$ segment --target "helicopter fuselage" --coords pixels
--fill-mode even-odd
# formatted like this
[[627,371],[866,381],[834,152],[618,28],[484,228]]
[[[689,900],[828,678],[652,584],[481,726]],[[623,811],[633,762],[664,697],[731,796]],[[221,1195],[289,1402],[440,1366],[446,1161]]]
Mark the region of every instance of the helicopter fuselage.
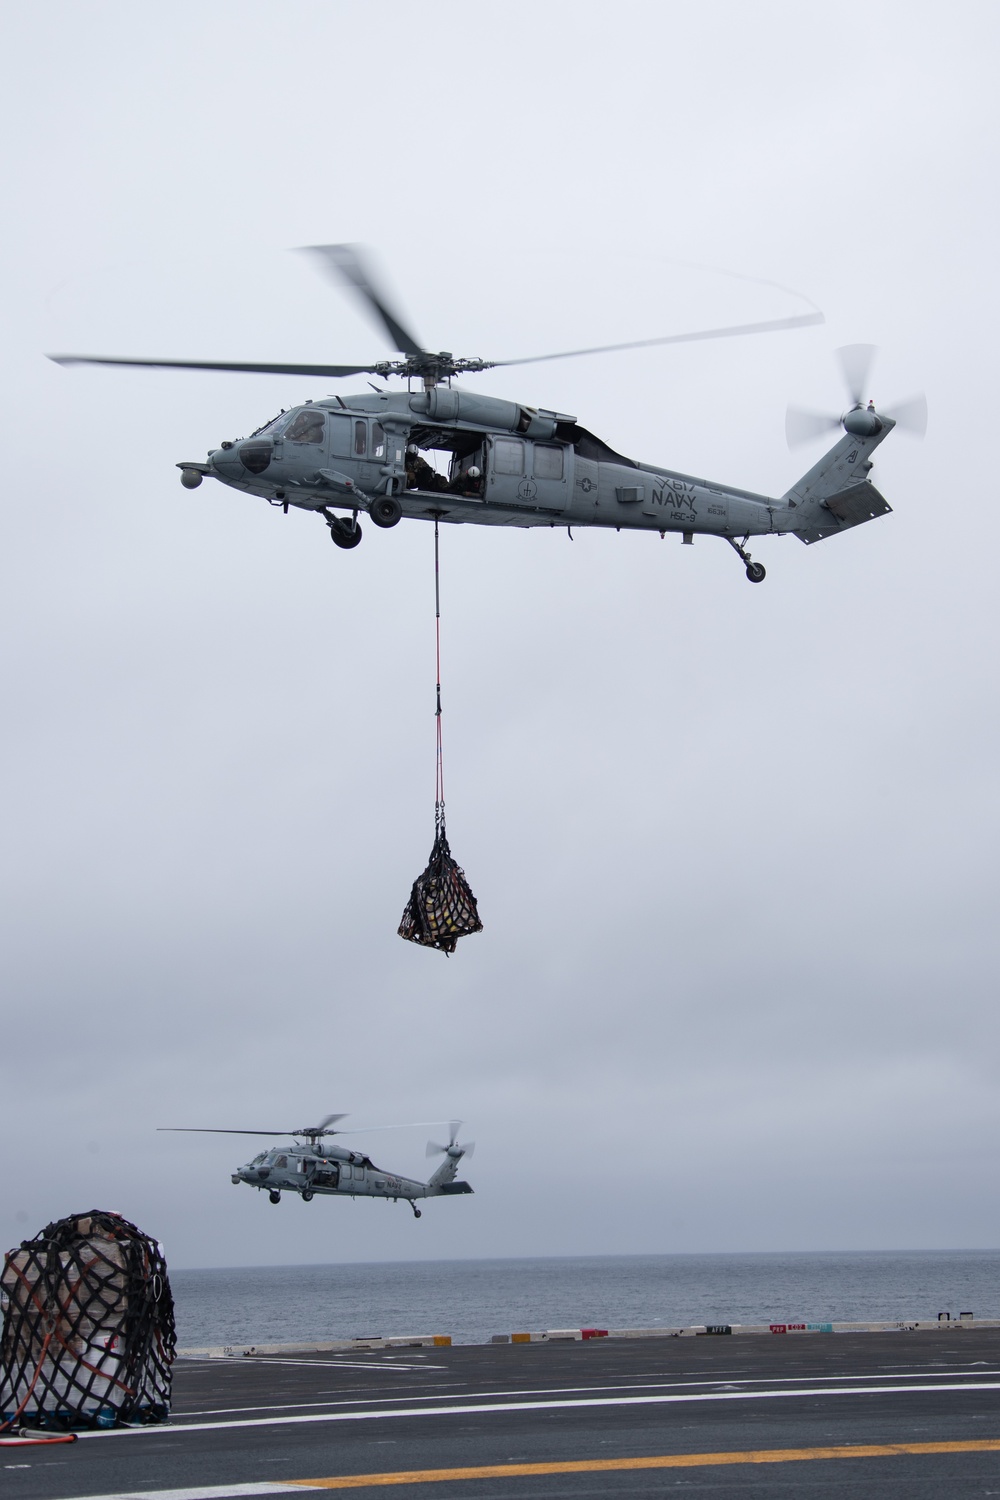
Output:
[[282,1192],[294,1192],[307,1199],[319,1194],[353,1197],[379,1197],[397,1201],[470,1193],[474,1190],[467,1183],[456,1181],[457,1167],[465,1151],[458,1145],[446,1149],[444,1161],[427,1183],[377,1168],[367,1155],[331,1145],[296,1144],[264,1151],[232,1174],[233,1184],[244,1183],[268,1192],[274,1202]]
[[[335,530],[332,511],[369,512],[378,525],[389,526],[403,517],[480,525],[596,527],[714,535],[730,540],[772,533],[796,533],[804,541],[818,540],[890,510],[868,482],[869,454],[894,426],[892,419],[853,413],[855,427],[784,497],[777,499],[626,458],[566,415],[442,385],[417,394],[391,392],[329,397],[287,410],[246,439],[227,443],[210,453],[207,463],[180,463],[183,484],[193,489],[205,475],[276,505],[322,512]],[[440,455],[436,469],[423,455]]]

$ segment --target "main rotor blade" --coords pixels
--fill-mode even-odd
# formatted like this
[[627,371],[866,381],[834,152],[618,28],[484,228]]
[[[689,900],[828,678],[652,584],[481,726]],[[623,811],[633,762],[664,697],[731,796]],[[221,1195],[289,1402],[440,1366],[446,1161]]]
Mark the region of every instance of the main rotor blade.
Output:
[[900,428],[920,438],[926,435],[927,421],[927,402],[922,392],[905,401],[884,409],[884,415],[895,421]]
[[304,1130],[291,1132],[291,1134],[298,1135],[304,1135],[326,1133],[342,1133],[340,1132],[328,1132],[327,1127],[342,1118],[348,1117],[345,1112],[329,1114],[314,1127]]
[[302,247],[305,252],[319,257],[327,272],[344,281],[372,308],[385,327],[396,350],[411,355],[420,355],[425,352],[413,334],[403,325],[390,308],[384,296],[376,287],[371,274],[356,246],[348,244]]
[[842,422],[840,417],[789,406],[786,412],[786,439],[789,447],[795,447],[803,444],[840,427]]
[[424,1128],[430,1126],[439,1125],[443,1123],[452,1124],[448,1121],[437,1120],[433,1121],[411,1122],[370,1127],[356,1127],[336,1134],[352,1134],[367,1133],[371,1131],[378,1131],[395,1130],[407,1128]]
[[330,378],[380,372],[376,366],[292,364],[236,362],[193,361],[166,359],[129,358],[62,354],[46,356],[62,366],[86,364],[168,368],[306,376],[322,376]]
[[840,363],[844,381],[854,406],[861,406],[869,394],[868,381],[871,366],[877,352],[876,346],[864,344],[840,347],[836,352]]
[[286,1137],[296,1133],[289,1131],[276,1131],[246,1130],[204,1127],[157,1127],[157,1132],[182,1133],[225,1133],[248,1134],[263,1136],[282,1136]]
[[681,343],[702,341],[744,335],[784,330],[824,323],[824,315],[817,311],[784,319],[772,320],[756,323],[730,326],[604,346],[597,346],[525,358],[490,362],[493,367],[506,367],[560,359]]

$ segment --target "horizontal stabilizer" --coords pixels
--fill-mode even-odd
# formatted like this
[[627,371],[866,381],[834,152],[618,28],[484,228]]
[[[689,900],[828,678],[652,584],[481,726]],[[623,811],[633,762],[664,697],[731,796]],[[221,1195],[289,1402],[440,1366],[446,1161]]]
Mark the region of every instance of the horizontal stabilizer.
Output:
[[804,543],[809,544],[826,538],[878,517],[891,513],[891,508],[884,498],[870,482],[863,481],[828,497],[822,503],[822,508],[830,517],[830,525],[821,524],[810,529],[795,532]]
[[474,1191],[468,1183],[464,1181],[455,1181],[448,1183],[442,1184],[439,1189],[440,1194],[445,1195],[468,1194]]

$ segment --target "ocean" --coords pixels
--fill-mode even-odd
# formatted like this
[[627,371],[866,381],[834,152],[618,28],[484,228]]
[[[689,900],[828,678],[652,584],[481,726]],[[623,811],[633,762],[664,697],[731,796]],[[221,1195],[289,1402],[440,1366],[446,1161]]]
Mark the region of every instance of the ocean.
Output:
[[302,1342],[411,1334],[449,1334],[456,1343],[486,1343],[493,1334],[586,1326],[625,1328],[706,1324],[934,1319],[941,1311],[1000,1317],[1000,1251],[904,1251],[892,1252],[665,1255],[340,1264],[172,1271],[180,1347]]

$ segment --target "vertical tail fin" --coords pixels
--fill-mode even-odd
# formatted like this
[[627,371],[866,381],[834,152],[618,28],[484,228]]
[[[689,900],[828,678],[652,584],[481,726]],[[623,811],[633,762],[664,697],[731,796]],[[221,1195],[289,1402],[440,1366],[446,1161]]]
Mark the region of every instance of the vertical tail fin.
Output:
[[428,1181],[428,1188],[439,1191],[454,1180],[457,1174],[459,1163],[465,1153],[462,1147],[455,1146],[448,1149],[445,1154],[444,1159]]
[[849,432],[782,497],[791,512],[788,525],[782,517],[782,529],[794,533],[807,545],[891,512],[891,508],[867,478],[872,466],[870,455],[896,425],[892,418],[879,417],[879,430],[872,435],[858,436]]

